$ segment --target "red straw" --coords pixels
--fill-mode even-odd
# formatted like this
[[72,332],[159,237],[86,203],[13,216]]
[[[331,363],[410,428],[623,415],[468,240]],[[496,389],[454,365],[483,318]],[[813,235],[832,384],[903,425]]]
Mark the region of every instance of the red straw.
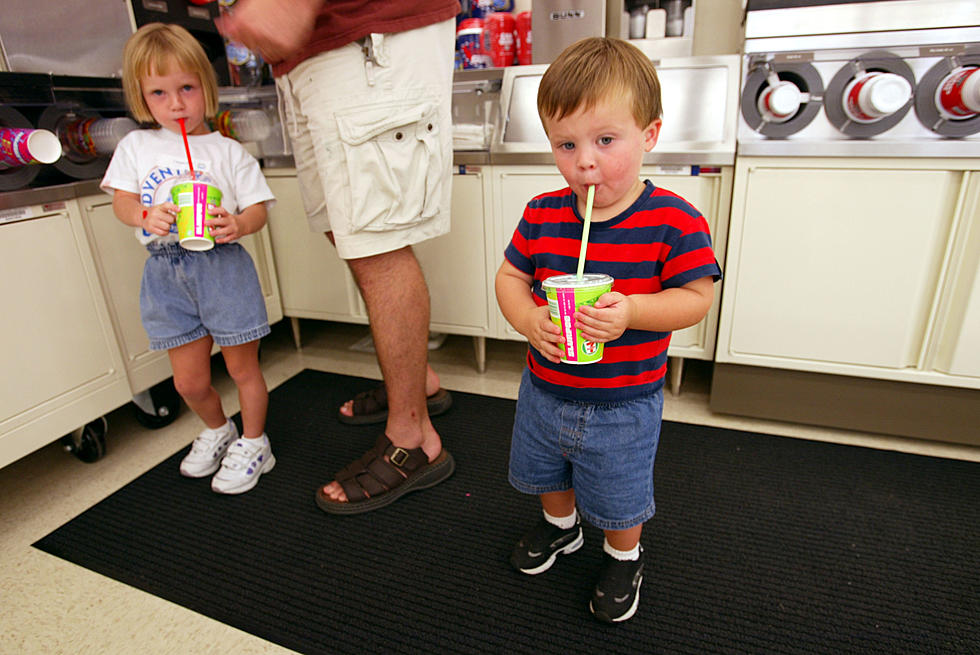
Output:
[[196,179],[192,162],[185,125],[185,118],[179,118],[178,121],[180,125],[184,144],[192,179]]

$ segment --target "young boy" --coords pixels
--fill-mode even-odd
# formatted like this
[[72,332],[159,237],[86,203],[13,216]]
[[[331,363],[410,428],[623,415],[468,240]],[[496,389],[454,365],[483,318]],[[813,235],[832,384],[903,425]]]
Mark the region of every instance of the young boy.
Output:
[[[560,554],[570,554],[582,546],[581,517],[605,532],[604,561],[590,604],[591,612],[602,621],[626,621],[637,611],[643,571],[641,527],[654,513],[653,472],[660,431],[667,352],[671,331],[695,324],[705,316],[713,299],[713,283],[722,274],[712,251],[706,222],[699,212],[675,194],[638,178],[644,154],[655,146],[661,126],[660,85],[653,65],[637,48],[617,39],[589,38],[571,45],[551,64],[540,82],[537,106],[558,167],[570,187],[531,199],[513,236],[496,277],[496,295],[504,316],[529,342],[528,362],[521,381],[511,448],[509,481],[517,490],[539,496],[545,516],[519,542],[510,557],[514,568],[531,575],[546,571]],[[563,333],[551,320],[541,283],[549,276],[576,272],[589,186],[595,189],[585,273],[606,273],[614,278],[612,291],[601,296],[593,307],[582,306],[573,317],[584,339],[605,344],[601,362],[584,366],[561,363]]]

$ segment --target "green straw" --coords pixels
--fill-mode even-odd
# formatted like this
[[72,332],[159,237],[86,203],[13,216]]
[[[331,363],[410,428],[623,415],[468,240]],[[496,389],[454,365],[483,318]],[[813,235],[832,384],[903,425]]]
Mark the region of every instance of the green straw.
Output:
[[592,212],[595,189],[594,184],[588,188],[586,209],[580,251],[576,276],[578,280],[582,280],[583,276]]

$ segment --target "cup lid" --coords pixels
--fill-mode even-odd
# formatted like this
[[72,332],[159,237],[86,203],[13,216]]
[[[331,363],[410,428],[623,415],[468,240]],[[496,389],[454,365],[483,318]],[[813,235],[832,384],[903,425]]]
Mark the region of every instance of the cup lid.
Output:
[[542,287],[583,288],[588,288],[612,283],[614,279],[610,276],[605,274],[585,273],[580,280],[576,274],[567,274],[552,276],[545,279],[542,283]]

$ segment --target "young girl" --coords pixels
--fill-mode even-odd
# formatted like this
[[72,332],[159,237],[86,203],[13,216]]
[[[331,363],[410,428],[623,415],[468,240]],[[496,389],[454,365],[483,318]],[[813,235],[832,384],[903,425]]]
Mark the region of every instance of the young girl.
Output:
[[[100,187],[113,196],[113,210],[121,222],[135,227],[136,237],[149,251],[143,274],[140,297],[141,317],[153,350],[168,350],[177,392],[206,425],[183,460],[179,471],[190,478],[215,474],[210,485],[218,493],[237,494],[253,488],[262,473],[270,471],[276,463],[264,428],[269,394],[258,362],[258,340],[270,332],[261,289],[251,256],[237,242],[240,237],[260,230],[266,224],[267,208],[275,201],[256,160],[236,141],[211,132],[206,119],[218,113],[217,79],[200,44],[183,27],[154,23],[143,26],[128,40],[124,50],[123,86],[127,103],[135,119],[154,127],[129,133],[118,145]],[[189,173],[192,164],[196,177],[216,185],[222,193],[221,206],[209,206],[208,224],[216,246],[206,251],[187,251],[178,244],[175,221],[177,208],[169,199],[176,177]],[[210,356],[213,343],[219,344],[228,370],[238,388],[244,435],[240,438],[235,424],[226,417],[218,394],[211,384]],[[183,120],[192,157],[189,163],[180,128]]]

